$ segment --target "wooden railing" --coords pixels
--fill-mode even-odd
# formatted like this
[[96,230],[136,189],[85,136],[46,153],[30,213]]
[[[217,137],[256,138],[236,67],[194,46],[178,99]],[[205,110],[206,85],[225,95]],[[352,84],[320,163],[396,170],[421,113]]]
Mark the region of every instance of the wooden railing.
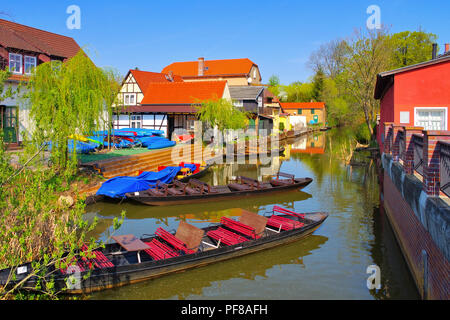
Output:
[[439,165],[440,181],[440,190],[445,194],[450,197],[450,143],[445,141],[439,141],[440,147],[440,161]]
[[403,126],[392,123],[385,123],[384,134],[382,138],[383,146],[383,152],[386,154],[391,154],[394,162],[399,162],[403,165],[404,169],[407,174],[416,174],[422,180],[424,191],[431,196],[450,196],[450,131],[436,131],[424,130],[420,127],[413,127]]

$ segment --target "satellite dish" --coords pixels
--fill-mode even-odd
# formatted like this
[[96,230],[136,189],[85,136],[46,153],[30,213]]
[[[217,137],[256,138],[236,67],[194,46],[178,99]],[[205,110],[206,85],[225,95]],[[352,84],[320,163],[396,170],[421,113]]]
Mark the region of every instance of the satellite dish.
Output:
[[248,79],[248,83],[252,83],[252,78],[250,76]]

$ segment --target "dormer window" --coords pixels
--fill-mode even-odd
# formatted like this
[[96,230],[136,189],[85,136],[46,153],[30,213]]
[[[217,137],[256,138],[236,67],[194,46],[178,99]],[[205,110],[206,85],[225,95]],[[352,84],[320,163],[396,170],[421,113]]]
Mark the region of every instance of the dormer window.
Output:
[[13,73],[17,74],[21,74],[23,73],[22,64],[22,55],[13,53],[9,53],[9,70]]
[[25,74],[31,74],[33,68],[36,68],[36,57],[29,56],[25,56],[24,60]]

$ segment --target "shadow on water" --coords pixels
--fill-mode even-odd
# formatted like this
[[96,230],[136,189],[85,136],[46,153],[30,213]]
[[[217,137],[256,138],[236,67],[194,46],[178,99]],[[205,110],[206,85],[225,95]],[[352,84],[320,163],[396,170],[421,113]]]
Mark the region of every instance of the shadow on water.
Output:
[[[153,207],[129,203],[99,203],[87,207],[86,218],[99,217],[99,224],[92,235],[103,240],[107,239],[111,231],[112,220],[125,210],[127,214],[125,222],[119,230],[120,234],[134,234],[139,236],[145,233],[153,233],[160,225],[168,230],[177,228],[181,219],[200,227],[204,227],[219,220],[221,216],[236,216],[235,208],[241,208],[262,214],[271,209],[273,205],[281,205],[298,212],[327,211],[330,215],[326,222],[310,237],[292,244],[170,276],[95,294],[94,299],[359,299],[419,299],[418,293],[388,222],[380,207],[380,196],[375,164],[368,153],[362,152],[354,153],[355,141],[350,130],[339,129],[326,133],[318,133],[287,142],[283,156],[274,158],[269,164],[227,164],[214,167],[202,180],[214,185],[226,183],[233,176],[244,175],[254,178],[265,179],[279,171],[291,173],[299,177],[310,177],[315,180],[303,190],[228,201],[221,201],[179,206]],[[370,291],[367,286],[367,268],[370,264],[380,266],[382,289]]]

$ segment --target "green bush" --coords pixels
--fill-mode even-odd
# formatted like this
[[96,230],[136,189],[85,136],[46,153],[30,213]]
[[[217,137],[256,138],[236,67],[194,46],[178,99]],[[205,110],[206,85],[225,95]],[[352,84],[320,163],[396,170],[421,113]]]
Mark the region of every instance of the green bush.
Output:
[[358,142],[363,144],[367,144],[370,142],[371,138],[371,136],[368,128],[366,123],[361,123],[356,129],[355,133],[355,137]]

